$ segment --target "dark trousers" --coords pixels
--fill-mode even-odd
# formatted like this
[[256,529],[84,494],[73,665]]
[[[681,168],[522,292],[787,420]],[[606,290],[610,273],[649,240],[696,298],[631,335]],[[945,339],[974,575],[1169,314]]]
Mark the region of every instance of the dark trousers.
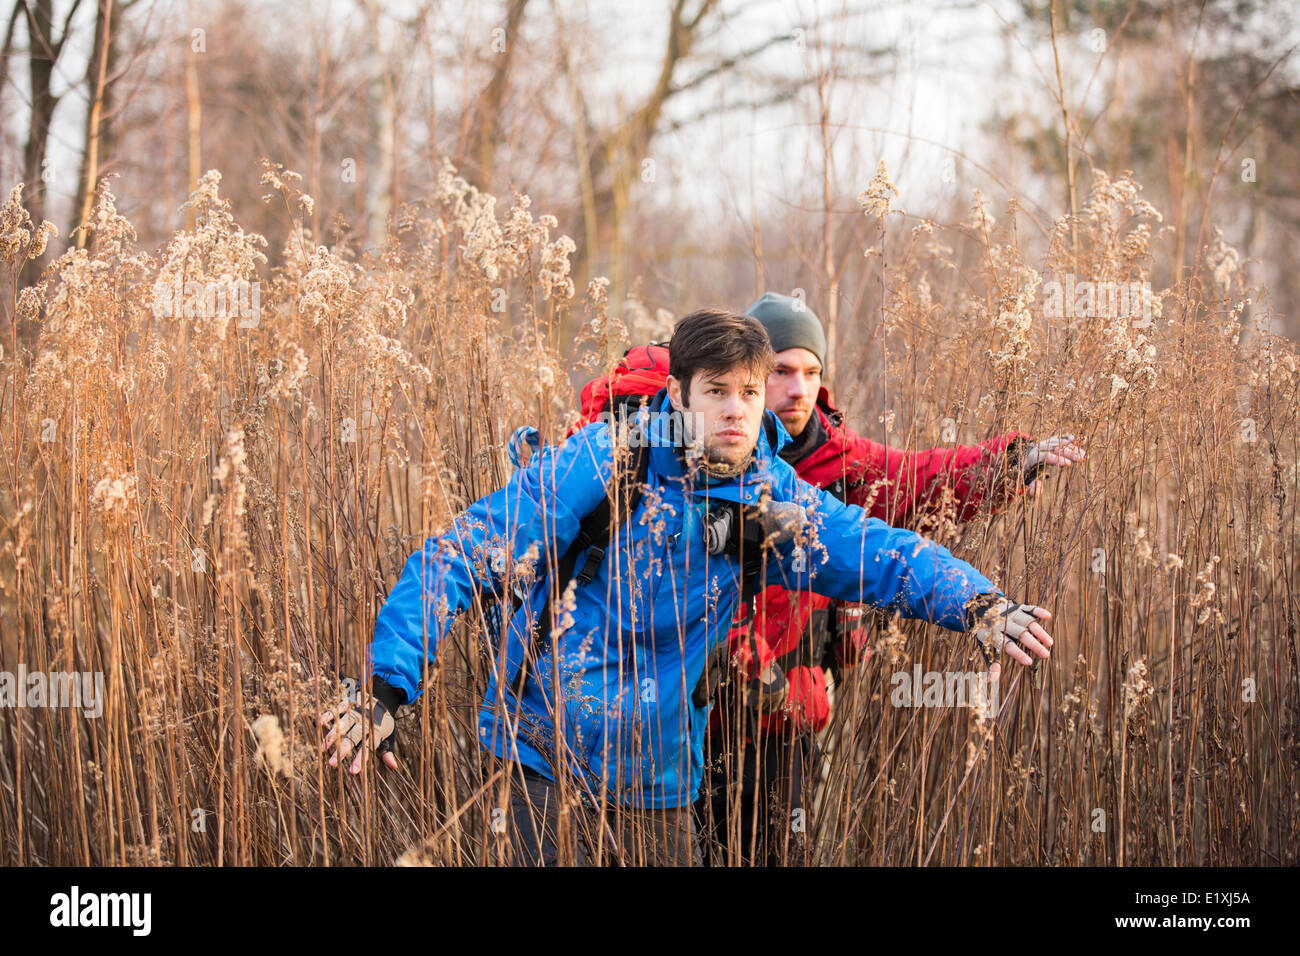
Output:
[[511,788],[510,837],[515,865],[530,866],[580,865],[701,866],[701,853],[694,830],[691,806],[657,810],[620,807],[610,804],[597,808],[576,798],[572,787],[568,788],[569,806],[562,814],[559,786],[530,768],[515,766]]
[[810,821],[819,754],[815,739],[809,732],[790,735],[762,735],[757,745],[750,736],[731,748],[712,739],[716,751],[706,763],[704,782],[695,809],[698,828],[710,837],[713,845],[705,852],[706,865],[807,866],[811,858]]

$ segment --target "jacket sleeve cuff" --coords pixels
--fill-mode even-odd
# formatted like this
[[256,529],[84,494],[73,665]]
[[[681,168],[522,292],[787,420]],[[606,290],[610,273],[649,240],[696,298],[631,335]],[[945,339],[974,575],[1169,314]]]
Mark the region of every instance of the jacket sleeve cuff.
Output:
[[1007,470],[1009,475],[1014,479],[1018,479],[1021,486],[1028,486],[1037,478],[1044,465],[1040,462],[1024,470],[1024,475],[1020,474],[1023,456],[1034,444],[1032,438],[1023,433],[1021,433],[1006,446]]
[[399,706],[406,702],[406,696],[404,691],[391,685],[381,677],[375,674],[372,678],[372,694],[385,706],[389,713],[395,715]]

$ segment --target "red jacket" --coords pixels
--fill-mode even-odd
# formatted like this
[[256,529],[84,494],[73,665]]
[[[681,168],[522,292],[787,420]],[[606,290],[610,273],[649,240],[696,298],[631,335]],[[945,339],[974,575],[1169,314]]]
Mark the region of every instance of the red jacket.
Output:
[[[945,487],[950,487],[957,507],[956,522],[973,518],[984,505],[993,511],[1005,505],[1020,490],[1008,466],[1007,446],[1027,434],[1014,431],[971,446],[957,446],[920,451],[903,451],[861,437],[842,425],[842,415],[832,404],[825,386],[819,392],[816,409],[827,439],[794,465],[798,477],[823,489],[840,483],[841,497],[894,526],[909,527],[941,507]],[[769,586],[757,596],[754,611],[754,645],[762,666],[781,657],[792,666],[783,666],[788,684],[788,712],[763,715],[766,732],[784,732],[803,727],[820,730],[830,718],[825,674],[817,661],[797,654],[814,612],[837,613],[829,599],[807,592],[796,593]],[[856,627],[842,637],[834,653],[842,664],[852,664],[865,639],[865,633]],[[745,659],[754,656],[745,639],[749,628],[737,626],[731,634],[732,645]]]

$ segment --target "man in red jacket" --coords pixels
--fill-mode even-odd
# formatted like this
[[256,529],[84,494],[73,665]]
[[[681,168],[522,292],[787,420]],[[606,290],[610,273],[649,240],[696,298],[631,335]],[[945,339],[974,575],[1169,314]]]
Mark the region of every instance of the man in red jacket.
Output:
[[[742,671],[764,673],[756,708],[741,706],[732,680],[713,709],[709,734],[716,754],[707,767],[698,810],[723,851],[722,862],[805,862],[809,851],[804,816],[792,820],[792,813],[811,807],[811,792],[817,780],[815,734],[829,723],[828,668],[852,665],[866,638],[861,629],[849,625],[856,612],[816,595],[769,587],[756,597],[752,619],[732,630],[732,652]],[[1031,497],[1038,491],[1037,470],[1046,465],[1068,466],[1086,456],[1068,434],[1033,443],[1025,433],[1010,432],[974,445],[908,452],[865,439],[846,428],[821,379],[826,342],[819,318],[800,300],[768,292],[747,311],[766,328],[778,361],[766,387],[766,402],[795,440],[780,453],[801,478],[891,524],[915,530],[919,520],[942,510],[946,500],[955,510],[954,521],[966,521],[984,508],[996,511],[1023,490]],[[769,693],[784,674],[784,694]],[[724,741],[744,742],[729,753]],[[741,787],[727,786],[740,773]]]

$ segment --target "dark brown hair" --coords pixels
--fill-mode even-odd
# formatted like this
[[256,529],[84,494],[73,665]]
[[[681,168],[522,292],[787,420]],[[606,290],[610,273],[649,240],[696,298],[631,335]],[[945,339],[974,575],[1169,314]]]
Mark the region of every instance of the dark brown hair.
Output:
[[682,381],[683,404],[688,404],[692,376],[700,372],[727,372],[739,367],[752,372],[764,383],[775,365],[775,357],[767,332],[757,320],[749,316],[718,309],[700,309],[682,318],[675,327],[669,346],[669,374]]

